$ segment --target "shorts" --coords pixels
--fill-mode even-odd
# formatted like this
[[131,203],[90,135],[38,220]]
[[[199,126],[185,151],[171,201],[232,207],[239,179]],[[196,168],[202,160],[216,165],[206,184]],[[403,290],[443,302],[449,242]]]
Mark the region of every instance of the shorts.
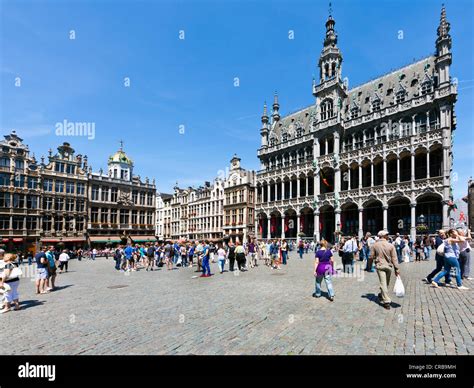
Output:
[[45,268],[37,268],[36,273],[36,279],[39,280],[47,279],[48,275],[47,269]]
[[6,302],[11,303],[15,300],[17,300],[19,299],[18,288],[19,284],[19,280],[16,281],[7,283],[4,283],[9,285],[11,289],[4,294]]
[[53,268],[49,268],[48,271],[48,277],[50,277],[56,274],[56,272],[57,268],[55,267],[51,267]]

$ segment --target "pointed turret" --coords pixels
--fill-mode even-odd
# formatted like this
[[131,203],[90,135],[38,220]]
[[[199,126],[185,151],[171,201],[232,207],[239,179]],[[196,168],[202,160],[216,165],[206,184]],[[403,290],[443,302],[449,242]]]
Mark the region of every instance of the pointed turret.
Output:
[[261,136],[261,143],[262,147],[267,145],[268,133],[268,125],[269,119],[267,111],[267,106],[266,101],[264,102],[263,113],[261,120],[262,126],[260,130]]
[[441,11],[440,23],[437,29],[436,50],[436,59],[435,64],[438,75],[438,80],[439,86],[450,82],[449,69],[452,61],[451,52],[451,47],[450,24],[447,20],[446,14],[446,10],[443,3]]
[[279,121],[280,119],[279,108],[280,106],[278,100],[278,95],[276,91],[275,90],[274,98],[274,102],[272,108],[273,108],[272,115],[273,121]]

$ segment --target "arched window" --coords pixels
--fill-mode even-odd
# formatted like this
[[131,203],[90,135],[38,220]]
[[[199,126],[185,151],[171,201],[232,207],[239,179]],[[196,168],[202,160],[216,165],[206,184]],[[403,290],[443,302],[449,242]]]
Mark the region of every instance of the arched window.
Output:
[[303,128],[299,126],[298,128],[297,126],[296,132],[296,136],[299,137],[303,136],[304,134],[304,130]]
[[333,117],[333,101],[330,99],[325,99],[321,104],[321,121],[323,121],[325,120]]
[[432,92],[433,86],[433,84],[431,80],[428,79],[422,83],[421,88],[421,94],[424,95]]
[[397,104],[402,103],[405,101],[406,96],[406,92],[403,90],[401,89],[397,92],[396,97],[396,102]]
[[285,130],[283,133],[282,131],[282,136],[281,141],[284,142],[288,141],[289,137],[287,132]]

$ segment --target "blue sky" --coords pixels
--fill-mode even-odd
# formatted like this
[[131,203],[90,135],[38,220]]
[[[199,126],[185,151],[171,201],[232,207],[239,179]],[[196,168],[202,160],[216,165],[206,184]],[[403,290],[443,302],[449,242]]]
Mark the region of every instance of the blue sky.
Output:
[[[169,193],[176,181],[182,186],[197,185],[216,176],[219,170],[226,169],[234,152],[241,156],[244,168],[260,169],[256,151],[260,144],[260,119],[264,99],[271,103],[274,91],[278,90],[282,115],[314,103],[311,91],[311,76],[318,73],[317,62],[322,46],[328,9],[326,1],[68,1],[49,1],[1,0],[0,45],[0,132],[4,134],[15,128],[38,158],[68,140],[78,153],[87,154],[93,169],[106,168],[107,157],[118,149],[120,138],[124,141],[126,151],[135,163],[135,174],[156,178],[158,190]],[[333,14],[344,59],[343,72],[352,87],[433,53],[441,6],[439,1],[347,1],[333,1]],[[457,124],[454,149],[454,193],[456,198],[465,195],[467,179],[474,174],[474,147],[473,96],[474,88],[473,6],[470,0],[445,1],[453,42],[453,62],[451,75],[459,79],[459,94],[456,106]],[[94,141],[83,137],[62,138],[55,135],[55,124],[64,120],[95,123],[96,135]],[[294,40],[288,39],[288,30],[294,30]],[[15,87],[15,77],[21,78],[21,87]],[[130,78],[130,87],[123,86],[125,77]],[[184,31],[185,40],[179,39],[179,31]],[[235,76],[240,80],[237,88],[234,83]],[[70,39],[72,29],[76,39]],[[398,39],[400,29],[404,39]]]

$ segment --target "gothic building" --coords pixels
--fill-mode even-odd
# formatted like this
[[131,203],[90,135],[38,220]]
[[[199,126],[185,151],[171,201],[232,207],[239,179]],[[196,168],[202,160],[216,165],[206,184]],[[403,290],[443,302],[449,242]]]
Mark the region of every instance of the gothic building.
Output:
[[261,167],[257,174],[257,202],[256,209],[259,225],[259,238],[281,237],[290,238],[305,237],[324,238],[332,242],[339,235],[360,235],[385,229],[391,234],[433,233],[438,229],[449,225],[450,178],[452,162],[452,134],[456,125],[454,111],[457,89],[450,76],[451,54],[450,26],[443,6],[435,44],[435,53],[425,58],[359,86],[349,89],[342,72],[343,56],[339,48],[334,19],[331,14],[326,23],[326,33],[321,54],[318,61],[319,76],[312,86],[314,103],[304,109],[281,117],[278,97],[275,93],[270,117],[265,103],[261,123],[261,146],[258,151]]

